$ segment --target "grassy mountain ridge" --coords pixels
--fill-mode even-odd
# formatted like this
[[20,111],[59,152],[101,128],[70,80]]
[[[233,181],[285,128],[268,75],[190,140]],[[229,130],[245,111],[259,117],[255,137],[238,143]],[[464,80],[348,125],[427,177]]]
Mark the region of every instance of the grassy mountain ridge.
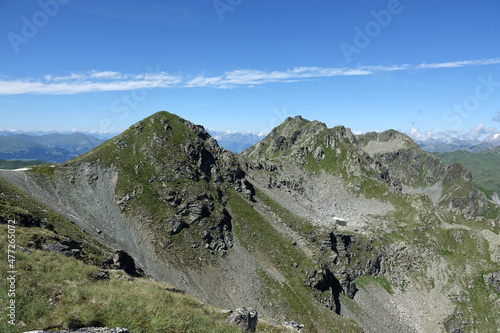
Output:
[[500,157],[500,147],[496,147],[476,153],[461,150],[447,153],[435,153],[433,154],[442,160],[445,164],[460,163],[472,172],[474,179],[481,188],[485,189],[487,193],[493,191],[500,195],[500,179],[499,175]]
[[[172,286],[142,278],[132,278],[120,270],[103,269],[102,264],[111,254],[105,247],[83,233],[69,221],[0,179],[0,229],[3,234],[7,234],[7,220],[16,220],[16,251],[15,260],[17,284],[15,299],[18,305],[16,315],[18,325],[12,326],[5,320],[0,321],[0,331],[5,332],[19,332],[38,329],[69,329],[88,326],[124,327],[133,332],[183,332],[187,331],[206,332],[240,332],[239,328],[224,322],[228,314],[221,314],[219,310],[178,292]],[[41,249],[40,242],[51,242],[55,244],[62,239],[70,239],[81,246],[81,254],[78,259],[61,254]],[[0,291],[0,300],[3,309],[7,309],[7,303],[12,297],[7,296],[7,252],[3,250],[0,257],[2,264],[2,287]],[[285,327],[259,322],[259,329],[271,332],[286,332]],[[7,238],[0,237],[0,248],[7,249]]]
[[[130,254],[144,271],[153,278],[169,282],[193,295],[220,307],[231,308],[243,305],[256,307],[261,314],[304,323],[308,332],[327,331],[358,332],[357,326],[326,308],[320,307],[303,284],[306,274],[285,263],[289,258],[277,253],[292,253],[297,260],[302,257],[301,250],[293,248],[291,235],[286,237],[267,224],[263,213],[256,213],[251,206],[255,203],[251,187],[244,179],[245,175],[234,155],[222,149],[203,129],[167,112],[160,112],[132,126],[122,134],[78,158],[54,167],[39,167],[26,172],[2,172],[2,176],[55,208],[95,237],[116,250],[121,249]],[[294,294],[302,295],[301,302],[286,302],[287,298],[274,298],[272,294],[281,294],[283,287],[289,298]],[[305,267],[312,266],[312,258],[301,259]],[[270,238],[273,246],[257,240]],[[60,203],[50,198],[62,198]]]
[[[242,174],[233,157],[218,146],[215,140],[209,140],[209,135],[200,126],[196,126],[172,114],[160,112],[136,124],[121,134],[95,149],[67,163],[64,167],[74,166],[83,163],[97,163],[106,167],[111,166],[117,169],[118,175],[115,190],[115,197],[119,205],[126,213],[141,219],[152,221],[151,227],[156,228],[158,238],[154,241],[161,246],[171,243],[172,237],[165,238],[160,235],[167,233],[172,236],[179,233],[183,228],[196,227],[193,223],[203,219],[208,228],[219,228],[218,223],[224,224],[225,216],[225,198],[220,194],[224,189],[218,184],[238,182]],[[176,214],[179,205],[197,205],[195,217],[188,211]],[[221,242],[221,247],[216,249],[223,251],[223,229],[217,237]],[[164,224],[154,225],[154,221],[161,215]],[[166,215],[172,218],[168,221],[164,221]],[[222,155],[223,159],[218,159],[218,155]]]
[[0,169],[16,169],[34,165],[37,165],[50,164],[50,163],[38,160],[23,161],[19,160],[6,160],[0,159]]
[[355,135],[347,128],[339,126],[330,129],[322,122],[290,117],[260,142],[237,156],[219,147],[203,128],[167,112],[159,112],[132,126],[120,135],[79,157],[56,167],[36,167],[29,171],[0,171],[0,176],[63,215],[111,249],[128,252],[146,274],[155,279],[168,282],[189,294],[221,308],[252,306],[266,316],[304,323],[306,332],[358,332],[361,326],[366,332],[437,331],[491,331],[499,324],[495,316],[498,306],[494,275],[500,268],[498,211],[477,188],[466,169],[457,164],[448,166],[421,150],[410,138],[396,131]]
[[[333,228],[338,232],[360,234],[372,240],[355,251],[346,265],[324,261],[328,268],[339,281],[346,295],[355,292],[354,301],[360,292],[364,300],[373,306],[375,300],[364,294],[362,289],[353,288],[352,283],[369,276],[388,281],[389,285],[417,303],[425,301],[405,290],[411,287],[423,294],[431,291],[441,293],[440,297],[429,297],[443,309],[447,309],[435,323],[427,322],[426,331],[463,329],[473,331],[477,329],[487,331],[495,329],[488,322],[495,316],[484,299],[468,308],[463,300],[450,303],[448,294],[454,287],[466,291],[465,280],[472,279],[474,298],[489,293],[486,285],[479,283],[486,275],[499,270],[499,238],[498,207],[488,201],[473,182],[470,172],[458,164],[447,166],[431,155],[424,152],[406,135],[393,131],[353,135],[349,129],[339,126],[329,129],[324,124],[297,117],[289,118],[259,143],[243,152],[244,159],[248,165],[247,172],[253,183],[281,205],[301,216],[311,218],[316,229]],[[452,272],[445,287],[431,271],[430,267],[445,266]],[[364,315],[346,314],[362,325],[364,316],[371,315],[370,307],[360,309]],[[466,278],[458,276],[467,266],[472,271]],[[362,249],[367,246],[372,249],[365,258]],[[371,324],[365,323],[362,328],[371,332]],[[438,313],[428,313],[429,318],[438,318]],[[473,320],[477,325],[465,327]],[[350,302],[345,299],[345,306],[349,307]],[[432,282],[432,286],[421,281]],[[481,312],[488,308],[488,314]],[[352,309],[359,309],[359,304]]]
[[[372,186],[403,193],[403,187],[423,190],[436,184],[441,190],[440,197],[435,199],[443,206],[448,206],[472,216],[489,214],[490,207],[473,182],[469,172],[457,165],[447,166],[434,157],[423,151],[408,136],[392,130],[381,133],[369,133],[357,136],[353,135],[350,130],[340,125],[329,130],[325,124],[316,121],[310,122],[300,117],[289,118],[281,125],[276,128],[262,141],[242,153],[245,157],[266,163],[271,163],[275,160],[287,160],[287,163],[302,165],[307,169],[313,171],[325,170],[333,174],[340,175],[346,180],[355,179],[360,183],[371,183],[377,179],[377,184]],[[455,196],[447,196],[453,192]]]

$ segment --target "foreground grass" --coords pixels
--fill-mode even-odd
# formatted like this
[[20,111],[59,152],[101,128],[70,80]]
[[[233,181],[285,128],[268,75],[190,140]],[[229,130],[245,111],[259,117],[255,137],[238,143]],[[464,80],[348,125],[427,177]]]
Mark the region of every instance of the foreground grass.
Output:
[[[67,329],[91,326],[124,327],[135,333],[139,332],[240,332],[240,329],[225,322],[227,316],[193,298],[168,291],[169,286],[143,278],[133,279],[119,271],[112,271],[108,279],[95,279],[100,269],[72,258],[44,251],[34,250],[27,252],[16,250],[15,257],[15,264],[17,272],[15,298],[9,297],[7,277],[7,225],[0,225],[0,264],[1,268],[0,275],[1,284],[0,297],[1,308],[5,310],[10,299],[16,299],[16,326],[9,325],[6,312],[1,313],[0,332],[19,332],[37,329]],[[48,231],[37,228],[16,228],[16,239],[28,239],[29,235]],[[283,332],[284,328],[277,328],[260,323],[260,331]]]
[[[99,263],[112,253],[64,218],[0,179],[0,332],[21,332],[38,329],[56,329],[92,326],[123,327],[135,332],[241,332],[238,328],[225,322],[227,316],[193,298],[169,291],[170,286],[143,278],[132,279],[121,271],[111,271],[110,278],[100,280],[95,277],[101,271],[93,263]],[[15,252],[16,294],[14,298],[8,295],[8,255],[7,251],[8,231],[7,220],[17,220],[30,215],[52,224],[54,231],[44,228],[16,226],[15,231],[16,248]],[[30,248],[29,252],[20,251],[19,246],[28,248],[28,242],[41,237],[48,240],[56,238],[62,239],[67,237],[82,244],[85,256],[83,261],[53,253]],[[16,300],[16,326],[8,325],[7,306],[11,299]],[[258,330],[264,332],[287,332],[284,328],[259,321]]]

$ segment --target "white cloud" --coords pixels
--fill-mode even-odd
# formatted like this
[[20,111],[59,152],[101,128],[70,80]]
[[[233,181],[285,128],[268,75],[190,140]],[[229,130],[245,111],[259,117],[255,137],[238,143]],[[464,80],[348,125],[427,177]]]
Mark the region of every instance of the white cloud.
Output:
[[[37,94],[51,95],[66,94],[76,94],[88,92],[115,91],[131,90],[143,88],[181,88],[208,87],[220,89],[227,89],[242,86],[250,86],[281,82],[292,82],[329,77],[344,76],[370,75],[379,72],[437,69],[500,64],[500,58],[485,59],[413,65],[408,64],[398,65],[360,66],[352,68],[297,67],[282,71],[264,71],[252,69],[240,69],[227,72],[215,76],[193,75],[174,75],[160,71],[152,73],[129,74],[112,71],[98,71],[94,70],[82,73],[72,73],[62,76],[57,76],[50,74],[37,78],[21,78],[13,79],[0,75],[0,95]],[[493,118],[500,120],[500,114]]]
[[421,133],[418,129],[414,128],[410,128],[409,132],[409,136],[414,140],[417,141],[426,141],[434,137],[434,135],[432,131],[428,131],[424,133]]
[[492,58],[488,59],[471,60],[463,61],[447,62],[441,63],[421,64],[415,67],[415,69],[427,69],[448,68],[452,68],[463,67],[474,66],[491,65],[500,63],[500,58]]
[[125,91],[144,88],[154,88],[161,87],[166,88],[178,85],[180,81],[179,77],[172,76],[165,73],[160,73],[153,75],[144,75],[139,79],[128,79],[128,75],[121,74],[116,72],[97,72],[93,71],[85,74],[72,74],[62,77],[56,77],[49,75],[44,76],[42,79],[26,78],[14,80],[0,80],[0,95],[14,95],[27,93],[49,95],[76,94],[88,92],[111,91]]
[[59,76],[47,75],[44,76],[45,81],[49,82],[53,81],[54,82],[68,81],[77,80],[82,80],[86,78],[86,76],[82,74],[71,73],[71,74],[63,76]]
[[122,73],[111,71],[104,71],[102,72],[92,71],[90,75],[91,78],[111,79],[121,79],[125,77],[121,74]]
[[464,139],[471,140],[478,140],[481,136],[497,132],[496,128],[490,127],[491,128],[486,128],[484,123],[480,122],[476,126],[471,128],[469,133],[462,136]]

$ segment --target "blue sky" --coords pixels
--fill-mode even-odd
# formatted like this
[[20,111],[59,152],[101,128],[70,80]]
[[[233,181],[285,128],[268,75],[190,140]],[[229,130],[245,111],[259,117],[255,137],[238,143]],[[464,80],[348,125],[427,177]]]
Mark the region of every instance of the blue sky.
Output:
[[164,1],[156,0],[42,0],[38,1],[0,0],[0,129],[37,130],[78,130],[116,132],[159,110],[167,110],[210,129],[267,132],[289,116],[301,115],[306,118],[322,120],[330,127],[341,124],[361,132],[392,128],[421,137],[441,135],[482,136],[500,130],[500,2],[494,0],[466,1],[395,0],[385,1],[345,1],[181,0]]

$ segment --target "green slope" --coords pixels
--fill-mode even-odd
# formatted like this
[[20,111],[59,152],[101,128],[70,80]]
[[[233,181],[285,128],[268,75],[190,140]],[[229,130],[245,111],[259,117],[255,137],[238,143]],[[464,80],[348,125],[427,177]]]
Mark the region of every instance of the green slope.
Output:
[[[303,285],[308,275],[303,269],[310,271],[315,267],[312,258],[306,258],[292,245],[293,240],[278,233],[259,212],[255,211],[244,184],[244,173],[234,155],[218,146],[203,129],[167,112],[159,112],[132,126],[126,131],[93,150],[67,163],[51,168],[44,167],[36,168],[31,174],[50,183],[58,177],[64,177],[69,169],[97,165],[106,168],[112,168],[118,172],[115,190],[116,201],[134,223],[141,223],[148,233],[155,253],[167,262],[187,270],[221,269],[228,255],[238,255],[232,248],[242,246],[262,264],[252,279],[257,287],[252,292],[258,296],[258,306],[264,311],[280,319],[293,320],[305,324],[308,332],[359,332],[355,323],[342,317],[320,304],[311,293],[310,288]],[[275,276],[266,274],[268,269],[284,277],[285,281],[278,281]],[[300,264],[300,269],[290,266],[289,255]],[[254,264],[243,257],[242,265]],[[310,226],[302,226],[301,229],[311,230]]]
[[[117,198],[122,198],[122,208],[130,216],[143,221],[147,221],[156,238],[157,249],[162,253],[167,245],[171,245],[179,254],[189,259],[184,250],[188,239],[179,234],[182,230],[187,229],[185,233],[196,237],[190,240],[203,239],[203,234],[210,230],[214,237],[214,242],[224,239],[225,207],[227,199],[223,194],[228,184],[241,178],[242,174],[233,156],[216,145],[215,140],[208,142],[209,134],[200,126],[194,125],[173,114],[163,111],[155,114],[134,125],[116,137],[83,155],[67,163],[63,168],[81,163],[96,163],[103,166],[114,166],[118,172],[115,194]],[[196,203],[202,206],[200,218],[193,222],[187,212],[179,214],[179,206],[185,207]],[[225,251],[224,244],[215,251]]]
[[[366,231],[371,233],[369,243],[357,234],[349,235],[350,239],[357,239],[363,245],[349,252],[347,266],[333,265],[332,271],[342,284],[346,276],[355,279],[361,289],[368,279],[373,279],[389,292],[404,293],[409,280],[423,282],[428,291],[440,284],[435,290],[444,295],[454,289],[467,296],[467,302],[462,299],[454,299],[455,312],[443,321],[443,328],[451,332],[461,325],[467,326],[464,332],[485,331],[495,331],[497,323],[491,322],[498,308],[494,305],[499,296],[484,281],[484,277],[500,269],[498,262],[492,259],[500,227],[498,223],[499,209],[487,204],[486,199],[470,178],[469,172],[459,164],[445,165],[438,159],[424,152],[409,137],[395,131],[389,131],[356,136],[344,127],[327,128],[323,123],[305,121],[299,117],[288,119],[261,142],[243,152],[242,159],[249,163],[249,175],[263,180],[263,188],[273,189],[279,186],[297,194],[297,202],[314,201],[314,197],[300,196],[302,179],[282,177],[288,171],[292,174],[308,175],[303,179],[323,174],[331,174],[342,179],[347,183],[356,184],[355,195],[393,204],[394,210],[381,217],[387,228],[377,228],[377,216]],[[414,194],[405,194],[400,188],[401,184],[415,190],[435,186],[442,186],[442,195],[435,203],[418,191]],[[378,253],[383,267],[395,257],[394,268],[405,272],[406,278],[400,279],[397,271],[357,268],[370,266]],[[441,261],[449,272],[449,278],[430,278],[427,270],[433,260]],[[304,187],[315,185],[305,182]],[[493,240],[489,241],[483,235],[487,235]],[[409,251],[401,251],[401,245]],[[371,249],[363,253],[363,247]],[[280,194],[273,198],[279,201]],[[265,177],[257,177],[264,172]],[[275,190],[279,194],[286,191]],[[321,183],[322,179],[318,178],[316,182]]]
[[487,194],[491,194],[491,190],[500,195],[500,147],[495,148],[489,149],[477,153],[473,153],[461,150],[447,153],[435,153],[433,154],[442,160],[445,164],[460,163],[472,172],[475,181]]
[[[469,331],[489,332],[495,327],[496,295],[483,281],[484,276],[500,269],[490,257],[489,245],[483,234],[494,238],[499,232],[499,224],[485,222],[478,209],[469,217],[448,207],[459,204],[467,212],[481,201],[466,169],[457,164],[449,167],[422,151],[406,136],[395,131],[355,136],[343,126],[329,129],[321,122],[310,122],[301,118],[288,119],[261,142],[238,157],[242,163],[238,163],[234,155],[219,148],[203,129],[167,112],[160,112],[134,125],[120,135],[86,154],[55,168],[39,167],[32,171],[51,183],[70,169],[95,164],[118,171],[115,192],[116,201],[131,219],[144,225],[153,240],[154,251],[190,267],[201,267],[200,263],[210,263],[216,268],[232,250],[230,243],[237,244],[263,264],[256,269],[255,290],[270,313],[284,319],[284,314],[306,326],[307,331],[355,332],[360,330],[353,322],[335,314],[337,301],[354,304],[349,295],[356,290],[356,281],[361,289],[373,280],[390,293],[404,293],[408,280],[423,281],[428,291],[434,288],[434,282],[425,272],[431,258],[442,259],[450,273],[443,291],[459,290],[461,297],[453,301],[455,312],[444,325],[448,328],[465,322]],[[35,250],[36,264],[27,263],[26,277],[31,270],[45,272],[84,271],[81,275],[61,275],[75,287],[72,296],[83,305],[67,303],[56,311],[56,324],[42,324],[59,327],[69,323],[94,323],[111,326],[124,326],[135,331],[186,331],[185,312],[202,313],[192,324],[194,331],[224,331],[219,316],[192,300],[176,301],[148,281],[139,282],[139,287],[116,280],[102,281],[86,281],[96,272],[95,268],[79,268],[64,260],[61,270]],[[313,227],[307,218],[294,215],[281,206],[279,200],[254,187],[252,196],[244,185],[245,175],[240,166],[266,180],[280,175],[281,170],[313,175],[327,173],[341,177],[355,185],[352,190],[355,196],[373,199],[393,205],[395,209],[383,217],[374,216],[373,226],[383,218],[386,227],[374,229],[374,234],[339,230],[335,227]],[[54,282],[40,275],[52,287],[47,291],[33,282],[35,299],[26,299],[27,304],[33,303],[34,318],[45,311],[38,310],[42,301],[69,293],[63,282]],[[30,200],[24,194],[13,192],[0,208],[9,219],[26,211],[44,213],[44,208],[34,202],[27,206],[16,199]],[[434,204],[421,194],[402,194],[401,183],[414,189],[443,184],[443,202]],[[110,304],[121,313],[127,313],[133,298],[141,298],[137,303],[141,308],[125,318],[105,305]],[[295,173],[292,180],[282,184],[300,195],[300,181]],[[168,307],[187,303],[195,307],[172,313]],[[119,303],[109,303],[115,294],[126,294],[132,292]],[[169,300],[160,314],[151,304],[162,304],[163,299]],[[185,207],[201,207],[199,216]],[[202,319],[208,314],[212,316],[213,326]],[[103,301],[101,286],[110,292]],[[50,231],[32,228],[43,235]],[[134,293],[143,288],[145,295]],[[61,221],[61,225],[70,228],[68,223]],[[29,260],[21,253],[20,260]],[[179,318],[180,322],[166,318]]]
[[16,169],[34,165],[38,165],[51,164],[48,162],[46,162],[38,160],[20,161],[22,160],[8,160],[0,159],[0,169]]
[[[146,279],[127,276],[123,271],[106,270],[110,276],[99,278],[103,270],[95,265],[101,265],[111,254],[106,248],[78,229],[72,223],[0,179],[0,285],[0,303],[2,309],[6,309],[11,299],[16,300],[16,325],[12,326],[6,319],[7,312],[1,312],[0,332],[10,332],[14,333],[40,329],[71,329],[90,326],[127,328],[132,332],[240,332],[240,329],[225,322],[227,315],[220,313],[218,309],[205,305],[200,301],[177,292],[172,292],[171,286]],[[60,240],[70,239],[82,245],[83,260],[79,260],[59,254],[42,250],[36,244],[41,241],[56,244]],[[13,264],[17,273],[15,296],[9,295],[8,266],[8,248],[9,220],[15,220],[15,248]],[[269,332],[286,332],[285,328],[260,322],[257,329]],[[41,227],[33,226],[41,223]]]

